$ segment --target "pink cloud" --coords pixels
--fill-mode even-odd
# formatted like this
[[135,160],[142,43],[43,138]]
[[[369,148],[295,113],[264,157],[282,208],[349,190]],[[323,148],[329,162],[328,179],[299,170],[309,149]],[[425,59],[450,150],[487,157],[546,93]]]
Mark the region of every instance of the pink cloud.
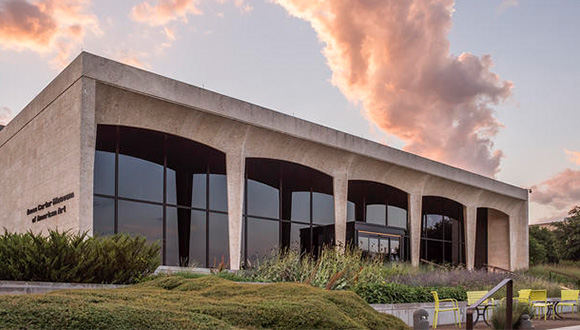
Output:
[[551,178],[544,181],[539,184],[532,187],[531,201],[543,205],[550,206],[558,210],[559,213],[566,212],[576,205],[580,205],[580,171],[570,169],[566,169]]
[[145,1],[133,7],[131,11],[130,16],[133,20],[153,26],[162,26],[172,21],[179,20],[187,22],[187,16],[190,14],[197,15],[201,15],[202,11],[198,8],[200,0],[158,0],[155,4],[151,4],[151,1]]
[[567,150],[568,149],[564,149],[565,152],[569,161],[575,164],[580,165],[580,152]]
[[79,48],[87,31],[91,31],[97,35],[101,33],[97,18],[87,11],[91,3],[89,0],[44,0],[31,2],[24,0],[11,0],[0,3],[0,48],[18,51],[28,50],[44,54],[56,54],[51,63],[58,68],[69,62],[71,53]]
[[9,108],[4,106],[0,106],[0,125],[6,125],[12,118],[12,112]]
[[501,79],[491,71],[493,64],[490,55],[479,57],[466,52],[457,57],[449,53],[448,33],[451,27],[454,1],[450,0],[392,0],[370,1],[324,0],[317,1],[303,0],[274,0],[292,15],[309,22],[324,45],[323,52],[332,71],[332,82],[351,101],[361,105],[367,118],[387,133],[395,135],[406,142],[405,150],[493,177],[499,170],[503,152],[494,149],[493,140],[502,125],[495,117],[493,107],[511,97],[512,83]]

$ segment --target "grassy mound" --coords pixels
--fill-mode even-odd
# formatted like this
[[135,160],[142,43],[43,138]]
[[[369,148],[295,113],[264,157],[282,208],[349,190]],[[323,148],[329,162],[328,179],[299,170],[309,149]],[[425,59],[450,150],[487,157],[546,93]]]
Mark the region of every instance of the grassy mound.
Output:
[[392,316],[378,313],[352,292],[342,291],[327,291],[300,284],[282,283],[264,285],[237,283],[214,276],[191,279],[173,276],[159,278],[148,282],[120,289],[104,290],[79,290],[59,291],[41,295],[8,296],[0,297],[0,328],[55,329],[209,329],[254,329],[258,328],[281,329],[407,329],[406,325],[400,320]]

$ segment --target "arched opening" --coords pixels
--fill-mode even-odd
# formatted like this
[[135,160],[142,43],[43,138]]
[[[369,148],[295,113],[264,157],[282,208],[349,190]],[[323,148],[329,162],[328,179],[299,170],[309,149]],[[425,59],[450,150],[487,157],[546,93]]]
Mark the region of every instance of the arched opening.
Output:
[[266,257],[279,249],[291,249],[306,253],[311,252],[316,255],[323,244],[334,244],[334,213],[333,182],[332,177],[311,168],[294,163],[279,160],[256,158],[247,158],[246,163],[246,171],[244,209],[243,254],[247,264],[252,265],[258,260]]
[[462,204],[443,197],[433,196],[425,196],[422,200],[422,221],[420,259],[441,264],[464,265],[466,260],[465,253],[464,214],[464,208]]
[[408,194],[394,187],[375,182],[358,180],[351,180],[348,184],[347,223],[347,242],[356,242],[357,246],[370,256],[380,255],[391,261],[409,260],[408,213]]
[[510,271],[510,248],[509,225],[509,216],[501,211],[491,208],[477,208],[476,242],[475,267],[484,267],[487,265],[502,268]]
[[144,235],[150,242],[159,241],[162,246],[162,263],[166,265],[212,267],[222,262],[229,264],[227,189],[225,166],[225,154],[205,145],[180,137],[150,130],[120,126],[98,125],[94,172],[94,205],[93,226],[95,234],[104,235],[116,233],[126,233]]

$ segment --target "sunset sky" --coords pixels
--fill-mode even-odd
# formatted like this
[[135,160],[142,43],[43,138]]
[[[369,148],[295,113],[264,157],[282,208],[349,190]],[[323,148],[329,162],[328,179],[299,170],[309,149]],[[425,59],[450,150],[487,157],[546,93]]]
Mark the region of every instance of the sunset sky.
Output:
[[569,209],[580,204],[580,101],[580,19],[580,2],[573,0],[497,0],[475,1],[430,0],[168,0],[0,0],[0,123],[6,123],[30,101],[82,50],[110,58],[192,84],[488,176],[519,186],[532,189],[530,222],[562,218]]

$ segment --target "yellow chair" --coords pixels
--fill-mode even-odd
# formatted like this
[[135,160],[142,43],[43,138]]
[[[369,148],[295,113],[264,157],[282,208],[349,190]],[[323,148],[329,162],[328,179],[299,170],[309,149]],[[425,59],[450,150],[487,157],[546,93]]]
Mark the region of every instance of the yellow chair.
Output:
[[557,307],[560,307],[560,312],[562,312],[564,306],[571,306],[572,308],[572,312],[574,311],[574,307],[576,307],[577,313],[580,314],[580,310],[578,307],[580,290],[561,290],[561,300],[557,305]]
[[529,303],[530,293],[533,290],[529,289],[521,289],[523,290],[519,290],[518,293],[519,297],[518,298],[518,302],[523,303]]
[[[549,307],[549,305],[547,301],[547,291],[545,290],[531,290],[529,298],[529,303],[534,309],[538,309],[542,312],[535,314],[538,316],[538,320],[543,313],[544,316],[544,320],[547,320],[547,316]],[[554,317],[553,313],[551,317]]]
[[[478,321],[480,316],[482,316],[485,323],[489,325],[487,320],[488,318],[489,307],[495,305],[494,299],[492,298],[486,300],[480,305],[476,309],[477,314],[473,324],[475,325]],[[467,305],[471,305],[475,303],[485,296],[489,291],[467,291]],[[481,310],[478,308],[484,308]]]
[[[435,309],[433,323],[433,329],[436,329],[437,325],[438,317],[439,312],[452,311],[454,312],[454,321],[456,326],[460,329],[460,317],[459,319],[460,313],[459,308],[457,300],[453,299],[439,299],[437,291],[431,291],[432,296],[433,295],[435,303]],[[440,303],[443,302],[450,302],[452,306],[445,306],[445,308],[441,308]]]

